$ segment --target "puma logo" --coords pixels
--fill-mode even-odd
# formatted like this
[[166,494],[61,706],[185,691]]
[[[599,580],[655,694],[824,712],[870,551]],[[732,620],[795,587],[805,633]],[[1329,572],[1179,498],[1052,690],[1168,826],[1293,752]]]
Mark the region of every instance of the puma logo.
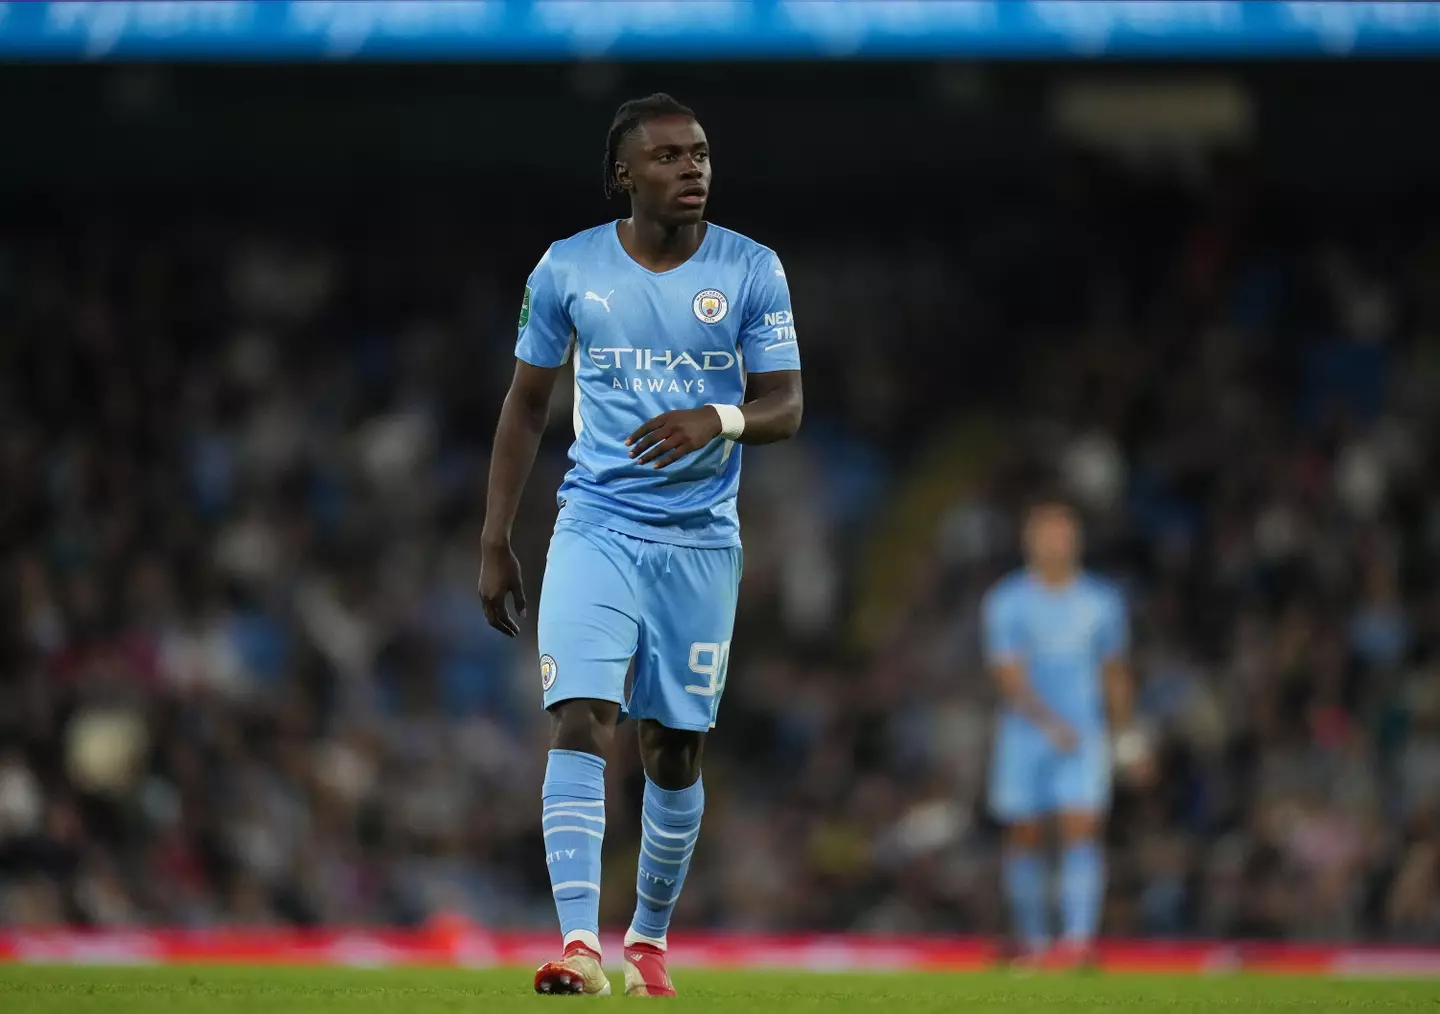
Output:
[[594,301],[600,303],[605,309],[608,314],[610,311],[609,301],[615,290],[613,289],[603,297],[592,291],[587,291],[584,295],[585,301]]

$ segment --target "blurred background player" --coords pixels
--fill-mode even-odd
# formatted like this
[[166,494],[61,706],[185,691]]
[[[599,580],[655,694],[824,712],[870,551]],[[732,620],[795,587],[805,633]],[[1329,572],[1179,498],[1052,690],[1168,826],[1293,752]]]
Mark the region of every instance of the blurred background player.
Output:
[[[564,940],[565,955],[536,972],[536,992],[608,994],[598,938],[601,853],[605,824],[605,756],[623,713],[637,720],[645,778],[636,911],[625,941],[625,990],[632,995],[674,995],[664,960],[668,926],[694,850],[704,805],[700,755],[723,691],[742,565],[736,502],[741,454],[734,444],[782,441],[798,431],[802,408],[799,361],[786,276],[773,251],[703,220],[711,177],[709,141],[689,109],[660,94],[621,105],[606,138],[605,192],[628,194],[633,215],[552,245],[529,278],[520,316],[516,371],[501,413],[491,467],[480,592],[489,622],[512,636],[519,632],[505,601],[508,594],[523,617],[526,603],[510,538],[519,500],[544,429],[555,379],[572,358],[576,386],[574,464],[562,484],[540,607],[538,636],[544,705],[552,714],[552,740],[543,791],[543,829],[547,862]],[[628,697],[624,682],[633,658],[635,675]]]
[[1115,588],[1080,569],[1081,533],[1077,511],[1061,499],[1040,499],[1030,507],[1024,521],[1025,567],[1001,579],[983,602],[985,651],[1003,699],[991,770],[990,806],[1006,830],[1004,876],[1022,961],[1037,961],[1049,951],[1048,868],[1041,855],[1042,821],[1055,816],[1060,837],[1059,894],[1063,938],[1048,960],[1061,965],[1088,962],[1098,926],[1104,892],[1104,862],[1100,835],[1109,803],[1111,768],[1109,729],[1129,730],[1131,691],[1125,657],[1128,635],[1124,603]]

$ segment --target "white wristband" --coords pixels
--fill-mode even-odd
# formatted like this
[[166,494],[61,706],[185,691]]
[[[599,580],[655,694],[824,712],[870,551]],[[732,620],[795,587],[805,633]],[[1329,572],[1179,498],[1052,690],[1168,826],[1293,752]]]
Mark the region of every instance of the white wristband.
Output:
[[1146,733],[1138,727],[1132,726],[1121,731],[1113,737],[1111,746],[1112,762],[1121,769],[1133,767],[1150,755],[1150,740]]
[[738,440],[743,433],[745,426],[745,416],[740,406],[736,405],[712,403],[710,406],[716,411],[719,416],[721,424],[721,437],[730,440]]

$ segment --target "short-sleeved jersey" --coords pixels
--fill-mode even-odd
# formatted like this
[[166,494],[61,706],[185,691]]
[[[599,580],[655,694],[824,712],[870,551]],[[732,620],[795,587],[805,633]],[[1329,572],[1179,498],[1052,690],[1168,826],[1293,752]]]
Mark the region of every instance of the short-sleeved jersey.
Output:
[[[1022,569],[1003,578],[988,592],[983,605],[984,650],[987,662],[993,665],[1008,661],[1020,662],[1033,691],[1056,715],[1073,725],[1082,735],[1104,733],[1106,726],[1102,664],[1122,656],[1127,651],[1128,627],[1122,595],[1111,584],[1085,573],[1063,588],[1049,588]],[[1021,716],[1006,714],[1006,722],[1029,724]]]
[[684,264],[665,272],[652,272],[634,261],[622,247],[615,222],[552,244],[529,278],[520,317],[516,357],[535,366],[552,367],[573,363],[575,389],[573,463],[559,490],[560,517],[586,521],[650,541],[702,547],[738,546],[739,530],[736,502],[741,464],[740,447],[721,439],[659,470],[631,459],[624,440],[645,421],[664,412],[714,403],[741,404],[748,373],[799,369],[800,362],[790,297],[783,267],[773,251],[737,233],[710,224],[696,253]]

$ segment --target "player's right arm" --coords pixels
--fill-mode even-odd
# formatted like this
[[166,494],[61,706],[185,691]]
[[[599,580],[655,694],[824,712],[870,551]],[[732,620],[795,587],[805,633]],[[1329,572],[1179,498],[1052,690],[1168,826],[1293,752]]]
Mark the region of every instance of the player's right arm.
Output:
[[500,414],[492,451],[482,541],[482,562],[478,590],[488,623],[508,636],[517,636],[519,629],[506,604],[507,595],[512,597],[519,616],[527,614],[520,567],[511,547],[512,530],[519,503],[548,419],[551,395],[561,366],[569,359],[573,328],[564,308],[549,251],[529,278],[520,315],[516,368]]
[[1078,736],[1074,729],[1052,712],[1032,689],[1025,670],[1022,652],[1022,629],[1019,613],[1019,600],[1000,586],[988,592],[983,604],[983,630],[986,661],[994,676],[1001,697],[1011,710],[1037,726],[1058,749],[1068,753],[1078,747]]
[[520,632],[506,605],[506,595],[510,595],[521,618],[527,613],[519,562],[511,549],[511,533],[520,498],[535,458],[548,415],[550,397],[559,368],[538,367],[519,360],[503,405],[492,449],[484,525],[482,531],[482,561],[478,592],[489,624],[511,637]]

